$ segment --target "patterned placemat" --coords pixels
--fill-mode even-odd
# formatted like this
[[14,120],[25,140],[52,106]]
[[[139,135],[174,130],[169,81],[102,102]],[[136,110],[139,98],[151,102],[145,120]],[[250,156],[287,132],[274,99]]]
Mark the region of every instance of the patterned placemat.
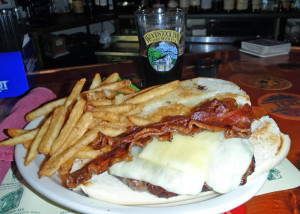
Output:
[[258,105],[264,108],[271,114],[278,117],[286,119],[295,120],[300,120],[300,95],[288,93],[269,93],[262,96],[258,99]]
[[229,80],[234,82],[238,84],[244,85],[249,87],[267,90],[283,90],[292,87],[292,83],[284,79],[272,76],[255,75],[243,74],[235,74],[231,76],[230,75]]

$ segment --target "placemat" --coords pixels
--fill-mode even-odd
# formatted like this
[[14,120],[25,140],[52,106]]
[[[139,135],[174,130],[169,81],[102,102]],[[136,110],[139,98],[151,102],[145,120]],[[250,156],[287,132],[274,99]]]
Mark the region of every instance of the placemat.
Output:
[[269,93],[262,96],[258,99],[258,105],[265,108],[267,112],[275,116],[286,119],[295,120],[300,120],[300,95],[288,93]]

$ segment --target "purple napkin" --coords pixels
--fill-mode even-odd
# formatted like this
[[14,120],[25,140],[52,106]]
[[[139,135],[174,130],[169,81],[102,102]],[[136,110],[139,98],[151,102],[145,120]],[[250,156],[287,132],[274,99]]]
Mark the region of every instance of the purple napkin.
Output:
[[[4,140],[4,139],[8,138],[4,133],[4,129],[15,128],[23,128],[27,123],[25,120],[25,115],[42,104],[57,97],[50,89],[39,87],[30,91],[28,95],[19,100],[12,109],[9,114],[0,124],[0,141]],[[1,184],[7,172],[11,166],[11,163],[14,159],[14,146],[8,146],[6,147],[0,147],[0,184]]]

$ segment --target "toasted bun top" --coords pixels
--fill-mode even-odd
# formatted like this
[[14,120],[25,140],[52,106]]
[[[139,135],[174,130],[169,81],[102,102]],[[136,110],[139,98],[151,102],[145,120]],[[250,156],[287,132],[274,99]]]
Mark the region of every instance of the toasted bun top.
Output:
[[197,78],[189,80],[181,81],[180,86],[175,90],[162,96],[154,98],[146,102],[142,112],[138,115],[147,118],[155,122],[159,122],[162,119],[167,116],[180,115],[188,115],[192,112],[194,107],[199,105],[209,100],[216,98],[221,100],[225,98],[233,98],[237,101],[238,105],[250,104],[250,99],[248,95],[235,84],[231,82],[219,79],[209,78]]

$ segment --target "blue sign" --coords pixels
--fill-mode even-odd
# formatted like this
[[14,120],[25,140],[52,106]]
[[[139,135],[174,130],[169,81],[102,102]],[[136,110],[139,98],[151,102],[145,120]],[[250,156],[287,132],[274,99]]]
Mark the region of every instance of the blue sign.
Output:
[[29,88],[27,80],[23,61],[22,56],[20,51],[16,52],[14,52],[0,53],[0,98],[14,97],[19,96],[26,92]]

